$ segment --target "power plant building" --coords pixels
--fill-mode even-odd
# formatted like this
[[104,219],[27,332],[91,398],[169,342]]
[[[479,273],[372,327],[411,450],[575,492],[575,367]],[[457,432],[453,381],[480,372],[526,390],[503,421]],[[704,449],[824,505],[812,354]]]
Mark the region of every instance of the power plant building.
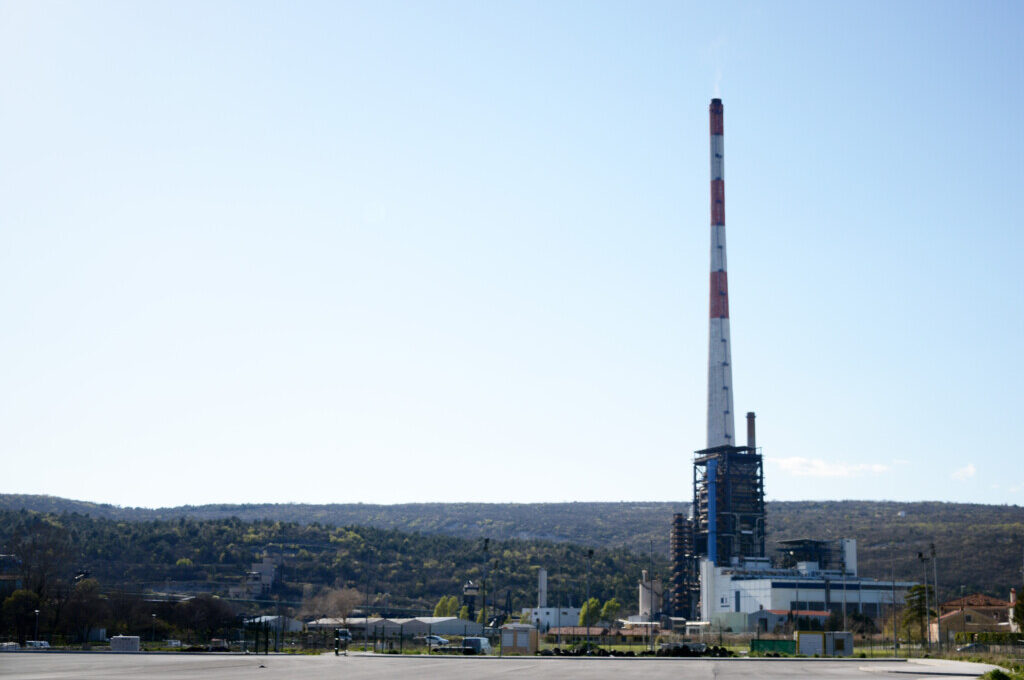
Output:
[[768,559],[752,559],[720,567],[707,559],[700,560],[701,620],[712,622],[712,627],[742,631],[753,631],[760,625],[764,632],[773,632],[765,623],[771,618],[759,614],[776,613],[786,617],[825,618],[830,614],[859,613],[873,618],[882,615],[894,604],[902,603],[907,590],[915,583],[882,581],[858,576],[856,569],[856,542],[852,539],[841,539],[835,542],[809,541],[818,544],[832,543],[840,545],[848,566],[834,565],[824,569],[818,562],[800,561],[794,567],[774,568]]
[[564,606],[548,607],[548,589],[547,570],[542,568],[538,570],[538,595],[537,606],[533,608],[525,608],[521,610],[522,614],[527,615],[530,621],[541,633],[553,628],[558,628],[566,626],[574,626],[578,624],[581,611],[580,607]]
[[890,583],[857,576],[855,540],[834,541],[798,540],[783,546],[782,555],[773,563],[766,554],[766,537],[763,459],[756,442],[755,413],[747,413],[746,445],[737,444],[735,429],[725,223],[724,149],[724,111],[721,99],[712,99],[710,106],[710,276],[707,428],[706,448],[696,451],[693,463],[693,502],[689,516],[674,514],[670,539],[673,566],[667,610],[675,619],[700,620],[737,631],[756,629],[759,612],[827,612],[846,610],[878,617],[882,607],[901,601],[911,583]]

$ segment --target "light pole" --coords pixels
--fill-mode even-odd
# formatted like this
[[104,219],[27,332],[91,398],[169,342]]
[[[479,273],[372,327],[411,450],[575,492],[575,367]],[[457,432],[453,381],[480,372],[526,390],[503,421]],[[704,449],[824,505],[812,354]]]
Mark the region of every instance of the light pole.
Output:
[[482,587],[482,596],[480,617],[485,630],[483,631],[486,637],[487,617],[487,578],[489,554],[489,538],[483,538],[484,565]]
[[650,546],[649,558],[650,578],[649,584],[650,588],[650,607],[648,632],[649,642],[649,649],[654,652],[654,640],[653,630],[655,602],[654,580],[653,559],[653,539],[650,539]]
[[933,574],[934,596],[936,607],[936,638],[939,650],[942,651],[941,618],[941,608],[938,599],[937,563],[935,546],[933,542],[930,545],[930,553],[933,569]]
[[35,617],[35,639],[37,642],[39,638],[38,633],[38,628],[39,616],[40,610],[38,609],[34,609]]
[[965,586],[961,584],[960,589],[960,596],[961,594],[960,602],[961,624],[961,630],[962,634],[965,633],[964,605],[964,592]]
[[846,568],[845,553],[845,548],[842,561],[842,580],[843,596],[842,605],[843,627],[844,632],[848,630],[847,623],[847,599],[846,576],[847,566]]
[[590,622],[589,620],[591,615],[589,603],[590,599],[590,588],[589,584],[592,558],[594,553],[594,549],[588,549],[587,554],[587,568],[586,591],[586,602],[583,604],[587,611],[587,617],[584,622],[587,627],[586,631],[587,649],[587,654],[590,655]]
[[929,557],[925,556],[923,552],[918,552],[918,556],[924,567],[924,598],[926,621],[926,628],[925,643],[928,649],[931,650],[930,635],[930,616],[928,590],[928,571],[927,569]]
[[560,619],[561,615],[561,611],[563,604],[563,596],[565,588],[565,578],[563,573],[559,573],[561,587],[558,594],[557,626],[558,633],[557,636],[557,646],[559,651],[561,651],[561,623]]
[[894,558],[895,552],[895,545],[890,545],[891,577],[891,588],[892,620],[894,653],[894,657],[898,656],[898,639],[896,614],[895,585],[895,562]]
[[155,623],[156,615],[155,613],[151,613],[151,643],[155,645]]

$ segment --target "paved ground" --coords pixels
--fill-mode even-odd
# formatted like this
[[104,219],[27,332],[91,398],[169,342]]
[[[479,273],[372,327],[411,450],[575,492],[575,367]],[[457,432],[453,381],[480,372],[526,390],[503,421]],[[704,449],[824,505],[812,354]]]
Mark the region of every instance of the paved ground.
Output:
[[853,659],[647,659],[571,658],[497,658],[353,655],[346,657],[322,656],[258,656],[186,654],[35,653],[0,653],[0,678],[35,680],[280,680],[296,678],[303,680],[371,680],[387,678],[443,678],[447,680],[478,680],[524,676],[534,679],[568,680],[610,678],[617,680],[719,679],[858,678],[865,680],[892,678],[911,680],[918,678],[974,678],[992,667],[981,664],[935,661],[917,662]]

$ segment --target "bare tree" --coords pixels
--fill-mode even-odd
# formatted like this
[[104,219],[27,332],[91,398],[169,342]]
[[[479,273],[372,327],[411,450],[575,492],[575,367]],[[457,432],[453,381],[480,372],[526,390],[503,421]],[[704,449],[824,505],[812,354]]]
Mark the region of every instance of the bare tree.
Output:
[[342,588],[338,589],[323,589],[316,595],[304,602],[303,611],[308,615],[340,619],[347,625],[347,619],[356,606],[362,601],[363,597],[359,591],[353,588]]

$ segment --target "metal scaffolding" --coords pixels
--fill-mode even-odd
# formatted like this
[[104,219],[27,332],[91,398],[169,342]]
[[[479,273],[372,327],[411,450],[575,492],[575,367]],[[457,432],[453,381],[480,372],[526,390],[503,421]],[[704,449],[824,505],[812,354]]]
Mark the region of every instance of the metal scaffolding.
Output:
[[693,522],[681,513],[675,513],[673,517],[670,539],[670,546],[673,569],[670,583],[671,607],[670,612],[672,616],[685,618],[691,620],[697,618],[697,606],[699,598],[699,581],[697,557],[693,549]]
[[719,565],[733,564],[746,557],[765,557],[765,515],[763,461],[757,449],[750,447],[719,446],[713,448],[697,451],[693,469],[694,514],[693,541],[695,554],[705,557]]

